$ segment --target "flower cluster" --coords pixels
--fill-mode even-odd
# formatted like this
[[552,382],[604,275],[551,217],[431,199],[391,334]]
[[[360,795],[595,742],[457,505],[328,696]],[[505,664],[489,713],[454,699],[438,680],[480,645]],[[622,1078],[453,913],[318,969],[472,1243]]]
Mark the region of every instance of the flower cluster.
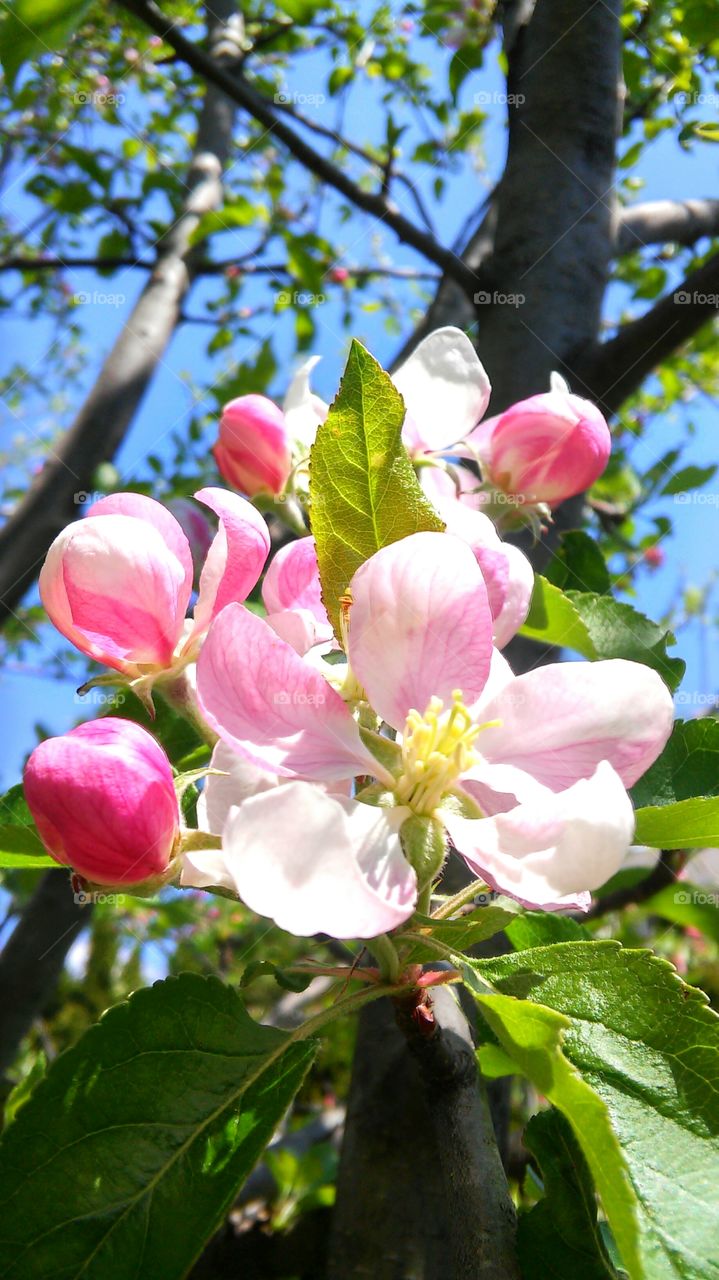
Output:
[[[626,857],[635,826],[627,790],[656,758],[672,730],[672,699],[656,672],[626,660],[547,665],[515,677],[501,652],[527,616],[534,579],[527,557],[500,537],[489,515],[498,493],[522,495],[531,506],[553,505],[592,482],[607,460],[609,434],[599,412],[558,384],[482,425],[490,384],[467,338],[446,328],[426,339],[393,377],[407,408],[402,438],[446,524],[446,532],[419,532],[383,547],[357,568],[342,599],[340,634],[335,635],[323,603],[314,538],[306,535],[274,554],[260,587],[264,617],[245,603],[259,581],[271,547],[268,526],[247,497],[205,488],[194,497],[220,519],[215,537],[204,536],[198,508],[187,502],[176,513],[137,493],[105,497],[59,536],[49,553],[39,582],[46,611],[62,635],[144,695],[185,677],[194,717],[215,747],[198,806],[199,831],[183,831],[172,767],[151,734],[129,721],[107,717],[39,745],[24,774],[28,803],[49,853],[94,884],[145,887],[169,882],[235,893],[250,907],[295,934],[369,939],[397,928],[428,901],[451,846],[487,884],[541,908],[583,907]],[[215,455],[223,476],[251,497],[281,490],[327,410],[309,391],[310,362],[294,382],[282,411],[260,396],[245,396],[226,406]],[[462,460],[482,461],[482,484]],[[191,620],[186,618],[196,575],[199,586]]]

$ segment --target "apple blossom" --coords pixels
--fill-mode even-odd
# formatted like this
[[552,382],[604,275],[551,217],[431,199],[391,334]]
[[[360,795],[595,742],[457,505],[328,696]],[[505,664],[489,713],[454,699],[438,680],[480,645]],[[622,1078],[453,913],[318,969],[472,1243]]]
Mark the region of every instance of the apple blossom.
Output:
[[315,644],[331,640],[334,634],[322,601],[318,566],[314,538],[307,537],[289,542],[277,552],[269,566],[262,587],[262,597],[267,613],[267,620],[276,632],[289,642],[299,652],[304,653]]
[[135,885],[166,880],[176,851],[179,834],[179,810],[171,767],[163,750],[145,728],[124,719],[108,717],[88,722],[61,736],[45,740],[31,753],[24,772],[25,797],[46,849],[57,862],[70,867],[96,885]]
[[505,494],[515,496],[530,504],[545,503],[551,508],[590,487],[604,471],[611,451],[611,439],[608,426],[600,410],[589,401],[569,392],[564,380],[555,374],[549,392],[532,396],[513,405],[496,418],[484,421],[469,437],[467,443],[480,462],[483,478]]
[[244,600],[258,580],[270,546],[269,531],[261,515],[244,499],[219,488],[204,488],[194,496],[217,515],[221,524],[209,549],[201,575],[194,619],[186,635],[185,617],[192,590],[193,567],[189,541],[175,517],[157,501],[136,493],[115,494],[92,504],[85,518],[68,526],[53,542],[40,575],[39,585],[42,602],[55,627],[83,653],[132,679],[169,669],[178,653],[186,660],[194,654],[213,617],[231,600]]
[[223,479],[229,484],[251,497],[261,494],[278,495],[284,490],[292,468],[292,459],[285,418],[282,410],[269,399],[261,395],[249,394],[232,400],[224,406],[219,427],[219,439],[212,451]]
[[[476,874],[525,902],[546,907],[588,904],[587,891],[602,884],[619,866],[631,841],[634,817],[626,790],[659,754],[672,728],[672,700],[656,672],[625,660],[548,666],[516,678],[492,645],[492,613],[484,578],[470,547],[451,534],[419,533],[381,549],[354,574],[348,595],[347,665],[319,665],[300,656],[262,620],[235,603],[215,618],[198,661],[198,695],[207,721],[229,747],[254,766],[289,782],[241,799],[225,819],[222,855],[212,869],[251,906],[296,934],[324,931],[339,937],[371,937],[406,920],[440,868],[448,836]],[[356,798],[329,794],[317,785],[355,779]],[[383,725],[398,733],[391,742]]]

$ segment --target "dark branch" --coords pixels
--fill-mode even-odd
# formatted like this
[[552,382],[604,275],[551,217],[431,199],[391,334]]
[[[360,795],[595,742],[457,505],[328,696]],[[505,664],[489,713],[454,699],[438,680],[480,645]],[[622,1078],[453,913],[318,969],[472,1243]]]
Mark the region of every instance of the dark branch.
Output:
[[664,200],[647,202],[622,210],[617,231],[616,248],[617,255],[627,254],[646,246],[670,242],[692,247],[701,237],[719,235],[719,199],[691,199],[684,201]]
[[272,105],[239,74],[231,74],[219,66],[195,44],[187,40],[152,0],[115,0],[119,5],[137,17],[163,38],[192,70],[225,93],[229,98],[253,117],[275,138],[311,173],[344,196],[356,207],[384,222],[397,236],[400,241],[409,245],[438,266],[472,294],[477,287],[476,277],[458,255],[404,217],[396,206],[382,195],[366,192],[341,169],[318,153],[278,116]]
[[677,852],[663,850],[658,862],[649,875],[634,885],[618,889],[596,900],[587,913],[575,916],[578,921],[584,922],[599,918],[611,912],[621,910],[626,906],[639,904],[648,900],[676,880],[680,869],[681,857]]
[[[79,269],[112,270],[133,268],[149,271],[155,270],[156,263],[130,256],[65,258],[44,256],[35,258],[18,257],[0,260],[0,273],[11,271],[33,271],[37,272]],[[246,262],[241,259],[234,258],[221,261],[201,260],[193,263],[193,275],[220,275],[236,269],[239,276],[278,275],[291,276],[286,262],[264,263]],[[353,278],[381,277],[394,279],[439,281],[440,275],[435,271],[377,265],[369,267],[360,266],[347,268]],[[330,273],[333,267],[328,263],[327,269]]]
[[715,253],[702,267],[688,275],[680,286],[661,299],[641,317],[624,325],[613,339],[594,347],[576,366],[575,375],[607,412],[614,413],[653,370],[694,336],[703,325],[719,311],[719,253]]
[[21,1041],[30,1029],[35,1019],[43,1013],[53,993],[63,967],[65,956],[80,932],[90,921],[90,907],[76,905],[66,871],[53,870],[46,873],[22,913],[0,956],[0,1073],[6,1072],[16,1057]]
[[488,1102],[478,1071],[474,1046],[468,1024],[452,992],[445,988],[436,988],[432,994],[433,1027],[412,1017],[412,1009],[398,1002],[398,1022],[419,1065],[432,1116],[435,1138],[444,1180],[454,1266],[453,1280],[520,1280],[515,1244],[516,1217],[496,1142]]

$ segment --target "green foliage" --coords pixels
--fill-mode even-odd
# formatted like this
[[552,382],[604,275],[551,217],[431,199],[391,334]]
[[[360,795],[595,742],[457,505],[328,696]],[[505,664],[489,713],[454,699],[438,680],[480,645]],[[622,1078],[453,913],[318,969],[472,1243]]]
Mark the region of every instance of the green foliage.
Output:
[[65,1274],[120,1280],[146,1274],[156,1280],[180,1280],[225,1212],[300,1085],[315,1053],[313,1044],[251,1021],[236,993],[216,980],[184,975],[139,992],[114,1009],[74,1047],[57,1060],[7,1130],[0,1145],[0,1266],[7,1280]]
[[[517,917],[520,910],[519,906],[508,898],[481,907],[458,919],[452,920],[437,920],[418,914],[412,918],[411,928],[413,933],[426,935],[428,939],[441,943],[457,952],[464,951],[506,929]],[[408,963],[427,959],[432,954],[418,943],[412,947],[406,957]]]
[[609,574],[603,555],[596,542],[588,533],[580,530],[571,530],[563,534],[557,555],[552,559],[546,575],[548,581],[565,592],[572,590],[602,594],[609,592],[611,584]]
[[518,1232],[518,1253],[523,1280],[575,1280],[579,1274],[585,1280],[612,1280],[616,1273],[606,1252],[597,1220],[596,1198],[589,1168],[572,1128],[558,1110],[552,1108],[535,1115],[530,1121],[523,1135],[523,1143],[537,1160],[543,1175],[545,1196],[531,1211],[520,1216]]
[[719,846],[719,797],[706,798],[699,797],[675,803],[638,809],[636,815],[635,842],[657,848],[675,849],[712,847]]
[[667,655],[667,645],[674,642],[673,636],[629,605],[593,592],[563,591],[542,576],[537,576],[529,614],[520,633],[549,645],[569,648],[591,660],[621,658],[642,663],[657,671],[672,690],[680,683],[685,667],[684,661]]
[[357,568],[380,548],[420,530],[443,530],[443,524],[422,493],[400,436],[405,407],[389,376],[359,342],[353,341],[340,389],[325,423],[319,428],[311,453],[310,494],[312,532],[316,541],[324,604],[338,636],[340,632],[340,600]]
[[630,1181],[626,1160],[611,1124],[609,1111],[598,1092],[583,1077],[563,1051],[565,1037],[572,1025],[569,1018],[552,1009],[507,995],[487,995],[474,991],[480,1010],[505,1051],[541,1093],[568,1118],[582,1147],[623,1258],[633,1279],[645,1276],[640,1256],[636,1198]]
[[19,70],[27,60],[63,48],[91,7],[91,0],[14,0],[0,27],[0,59],[9,85],[12,86]]
[[719,721],[712,716],[699,719],[675,722],[671,735],[661,755],[632,789],[632,799],[637,807],[669,805],[697,796],[706,797],[719,796]]
[[[495,1028],[503,1045],[525,1070],[530,1056],[538,1053],[546,1073],[559,1049],[551,1046],[550,1031],[554,1027],[564,1055],[605,1108],[625,1158],[633,1190],[622,1211],[627,1212],[635,1198],[640,1234],[641,1268],[634,1263],[620,1237],[627,1238],[605,1196],[604,1173],[595,1166],[608,1158],[603,1150],[591,1151],[587,1127],[567,1111],[595,1179],[630,1277],[646,1276],[651,1280],[711,1280],[719,1275],[719,1219],[715,1191],[719,1175],[719,1125],[716,1104],[716,1082],[719,1075],[719,1019],[708,1007],[704,993],[684,984],[669,964],[646,951],[625,950],[613,941],[562,943],[472,964],[473,970],[492,982],[505,995],[528,999],[529,1005],[517,1001],[502,1040],[500,1012],[495,1015]],[[538,1023],[525,1028],[523,1011],[535,1002],[541,1007]],[[533,1038],[521,1057],[513,1045],[529,1037]],[[535,1044],[544,1036],[541,1051]],[[552,1024],[550,1013],[561,1020]],[[546,1082],[554,1089],[551,1073]],[[556,1098],[539,1086],[559,1106]]]
[[57,865],[46,853],[25,800],[22,784],[17,784],[0,799],[0,867],[11,868],[50,868]]

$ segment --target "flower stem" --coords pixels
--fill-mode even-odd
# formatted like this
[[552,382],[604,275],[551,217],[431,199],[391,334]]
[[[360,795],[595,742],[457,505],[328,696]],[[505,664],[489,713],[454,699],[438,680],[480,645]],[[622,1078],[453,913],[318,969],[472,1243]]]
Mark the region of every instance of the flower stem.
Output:
[[483,880],[476,880],[445,901],[431,914],[433,919],[446,919],[463,906],[470,902],[480,894],[488,891],[488,885]]
[[381,978],[391,983],[397,983],[401,970],[401,965],[398,953],[393,943],[387,935],[381,935],[371,940],[368,945],[378,962]]

